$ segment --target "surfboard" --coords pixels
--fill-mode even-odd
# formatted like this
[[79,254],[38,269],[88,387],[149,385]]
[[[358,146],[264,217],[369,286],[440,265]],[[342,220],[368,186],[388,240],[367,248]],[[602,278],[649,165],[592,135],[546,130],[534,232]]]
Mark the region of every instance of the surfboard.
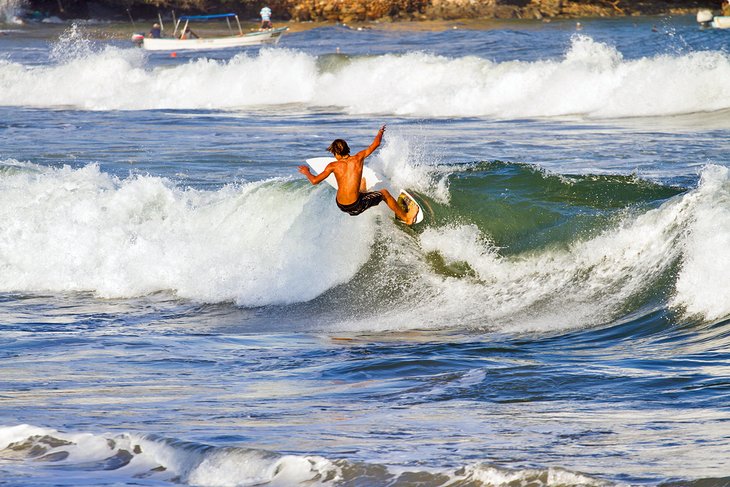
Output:
[[418,208],[418,212],[414,221],[413,224],[419,223],[424,219],[423,211],[421,207],[413,196],[405,190],[401,188],[397,201],[402,207],[408,211],[414,206]]
[[[318,174],[322,172],[329,163],[330,163],[336,160],[331,157],[319,157],[315,158],[306,159],[306,163]],[[363,176],[366,181],[366,189],[371,190],[376,185],[382,181],[380,175],[370,168],[366,166],[363,169]],[[336,189],[338,188],[337,182],[333,173],[324,180],[329,184],[329,185]]]
[[[402,188],[397,199],[399,205],[407,211],[414,205],[419,209],[414,223],[420,223],[424,217],[422,208],[413,196]],[[383,180],[381,176],[366,165],[363,169],[363,177],[366,183],[366,189],[371,190],[379,183]],[[336,160],[331,157],[318,157],[314,158],[306,159],[306,163],[318,174],[322,172],[328,164]],[[337,182],[333,173],[324,180],[324,181],[334,188],[338,188]]]

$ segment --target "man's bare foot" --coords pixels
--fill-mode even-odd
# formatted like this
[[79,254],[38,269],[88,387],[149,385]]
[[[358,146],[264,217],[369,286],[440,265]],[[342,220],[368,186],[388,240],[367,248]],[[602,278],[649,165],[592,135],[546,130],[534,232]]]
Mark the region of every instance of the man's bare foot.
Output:
[[419,211],[419,207],[414,203],[413,203],[409,205],[409,206],[405,222],[408,225],[412,225],[415,221],[417,217]]

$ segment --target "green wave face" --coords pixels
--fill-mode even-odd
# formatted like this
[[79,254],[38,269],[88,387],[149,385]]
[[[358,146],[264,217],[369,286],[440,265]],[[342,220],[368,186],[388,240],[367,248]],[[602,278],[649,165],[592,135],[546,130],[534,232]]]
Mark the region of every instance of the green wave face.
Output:
[[451,200],[448,205],[437,206],[434,224],[458,221],[475,223],[507,255],[547,246],[568,244],[578,238],[585,238],[603,229],[628,211],[643,211],[657,206],[668,199],[681,193],[686,189],[653,183],[633,176],[601,175],[560,175],[550,174],[531,165],[493,161],[474,164],[453,173],[449,178]]
[[[406,231],[393,225],[379,225],[369,260],[352,280],[315,301],[323,309],[333,309],[337,321],[346,308],[349,320],[359,326],[445,328],[456,326],[522,331],[533,330],[552,331],[609,325],[653,314],[677,313],[687,319],[706,323],[727,318],[730,310],[721,298],[708,299],[706,290],[726,286],[722,270],[728,263],[725,248],[706,250],[718,233],[712,225],[730,219],[727,209],[719,204],[729,198],[727,170],[717,167],[705,169],[697,188],[681,188],[642,180],[634,176],[598,175],[553,175],[529,165],[495,161],[437,169],[446,175],[449,196],[441,201],[419,194],[427,215],[425,223]],[[727,238],[722,223],[718,237]]]

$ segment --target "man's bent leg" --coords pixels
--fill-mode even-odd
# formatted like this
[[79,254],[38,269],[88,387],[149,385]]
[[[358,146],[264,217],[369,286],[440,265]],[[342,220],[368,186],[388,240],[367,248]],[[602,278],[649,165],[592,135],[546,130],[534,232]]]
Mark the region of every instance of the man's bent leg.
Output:
[[397,201],[385,188],[379,191],[383,196],[383,198],[388,206],[395,214],[397,218],[409,225],[411,225],[416,216],[416,212],[409,216],[409,214],[399,205]]

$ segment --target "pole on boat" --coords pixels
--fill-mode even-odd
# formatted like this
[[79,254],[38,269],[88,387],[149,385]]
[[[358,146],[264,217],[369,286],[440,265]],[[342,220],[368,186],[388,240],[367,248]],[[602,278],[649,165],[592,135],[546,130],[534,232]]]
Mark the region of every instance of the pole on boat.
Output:
[[132,15],[129,8],[126,9],[127,12],[134,29],[136,29],[136,25]]
[[239,30],[239,35],[243,35],[242,29],[238,15],[236,13],[235,17]]
[[162,32],[164,32],[164,26],[161,15],[158,10],[158,20],[160,25],[161,31]]
[[177,37],[177,33],[180,21],[176,19],[174,10],[172,11],[172,15],[174,26],[173,37]]

